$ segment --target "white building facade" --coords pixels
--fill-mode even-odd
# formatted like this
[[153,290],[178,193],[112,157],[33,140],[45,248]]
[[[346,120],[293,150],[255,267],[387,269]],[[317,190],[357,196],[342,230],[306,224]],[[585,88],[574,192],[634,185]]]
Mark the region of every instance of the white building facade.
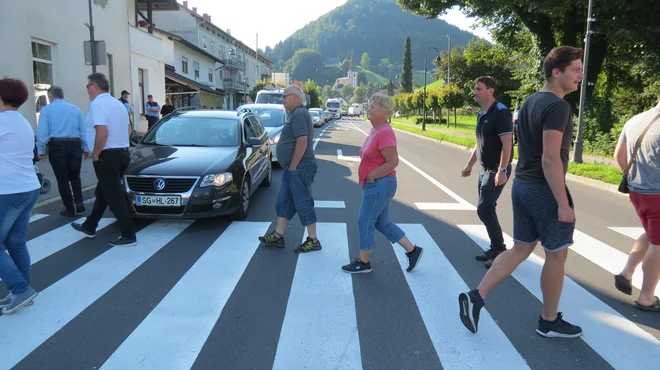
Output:
[[154,19],[156,27],[165,31],[179,36],[208,53],[219,58],[223,66],[217,70],[214,76],[216,87],[225,91],[224,109],[233,109],[250,100],[246,95],[255,87],[256,80],[270,77],[272,63],[262,55],[257,56],[255,50],[247,46],[242,42],[231,36],[230,32],[222,29],[212,23],[211,18],[208,14],[199,15],[196,8],[188,9],[187,1],[183,1],[183,5],[178,12],[154,12]]
[[[68,0],[64,2],[45,0],[2,1],[0,8],[0,49],[6,57],[0,65],[0,76],[22,79],[28,87],[30,95],[27,102],[19,109],[36,131],[40,108],[48,103],[45,92],[52,84],[62,87],[67,101],[79,107],[84,115],[88,110],[90,100],[86,88],[87,76],[92,73],[92,66],[85,63],[83,43],[91,38],[85,23],[90,23],[88,0]],[[131,92],[130,100],[133,106],[135,127],[140,129],[143,118],[140,114],[142,102],[141,90],[149,91],[155,98],[164,100],[164,59],[162,51],[162,40],[138,28],[138,13],[144,14],[148,8],[155,10],[174,10],[180,8],[175,0],[93,0],[93,22],[95,30],[95,40],[105,42],[105,63],[96,67],[96,71],[105,74],[110,82],[110,93],[118,99],[122,90]]]

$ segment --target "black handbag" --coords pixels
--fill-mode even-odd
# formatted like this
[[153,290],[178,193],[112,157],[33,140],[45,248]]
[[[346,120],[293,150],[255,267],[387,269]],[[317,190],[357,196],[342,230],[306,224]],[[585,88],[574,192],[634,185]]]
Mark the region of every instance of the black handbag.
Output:
[[623,172],[623,176],[618,188],[618,191],[627,195],[629,192],[628,182],[629,172],[634,162],[638,151],[641,145],[642,140],[650,128],[660,117],[658,114],[649,124],[644,131],[640,136],[637,141],[634,148],[632,157],[631,158],[626,169]]

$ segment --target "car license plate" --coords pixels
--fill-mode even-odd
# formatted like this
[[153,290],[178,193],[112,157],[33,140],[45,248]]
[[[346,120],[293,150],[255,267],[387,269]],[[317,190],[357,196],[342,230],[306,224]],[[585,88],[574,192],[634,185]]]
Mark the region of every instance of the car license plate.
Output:
[[154,196],[136,195],[135,200],[135,205],[142,206],[172,207],[176,207],[181,206],[181,196]]

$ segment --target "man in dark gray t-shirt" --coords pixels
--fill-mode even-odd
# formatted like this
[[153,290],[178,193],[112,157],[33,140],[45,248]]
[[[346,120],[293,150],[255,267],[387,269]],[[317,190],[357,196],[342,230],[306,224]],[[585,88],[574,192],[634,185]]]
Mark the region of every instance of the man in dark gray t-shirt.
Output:
[[538,321],[537,334],[547,338],[576,338],[582,335],[582,329],[564,320],[559,305],[564,279],[565,262],[568,255],[568,248],[572,245],[575,226],[575,216],[572,200],[565,181],[573,127],[570,104],[563,100],[565,95],[576,90],[584,78],[582,63],[583,51],[578,48],[563,46],[552,49],[542,64],[546,80],[542,89],[528,97],[519,112],[517,128],[519,158],[511,192],[513,215],[513,233],[514,247],[498,255],[487,274],[475,289],[459,295],[460,318],[466,328],[475,334],[478,329],[479,313],[492,289],[509,275],[530,256],[539,242],[545,250],[546,257],[540,283],[543,296],[543,309]]
[[284,170],[276,202],[277,224],[275,230],[259,238],[263,246],[281,248],[285,247],[284,232],[290,220],[297,214],[302,224],[308,228],[308,237],[302,244],[294,248],[294,252],[303,253],[321,250],[321,245],[316,236],[316,217],[311,188],[317,169],[313,148],[313,125],[309,111],[303,106],[304,92],[298,85],[293,84],[286,88],[282,97],[282,102],[289,113],[289,117],[282,130],[281,136],[276,148],[278,160]]
[[308,110],[301,106],[293,109],[289,116],[288,120],[283,127],[280,138],[276,148],[278,160],[282,168],[287,169],[291,164],[294,154],[298,137],[306,136],[307,141],[307,145],[299,162],[315,159],[313,148],[313,125],[311,117]]

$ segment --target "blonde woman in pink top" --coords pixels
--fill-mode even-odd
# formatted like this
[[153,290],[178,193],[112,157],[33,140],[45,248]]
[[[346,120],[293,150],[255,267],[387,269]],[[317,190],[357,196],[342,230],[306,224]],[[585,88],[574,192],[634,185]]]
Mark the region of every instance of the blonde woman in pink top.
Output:
[[368,273],[372,271],[370,260],[371,251],[375,246],[375,229],[385,235],[391,242],[400,244],[405,250],[409,261],[408,272],[413,271],[422,255],[423,249],[412,244],[401,229],[391,221],[389,214],[389,204],[396,192],[397,182],[395,169],[399,163],[396,145],[396,137],[392,128],[388,122],[393,113],[393,101],[389,96],[378,94],[372,97],[367,114],[373,128],[360,151],[361,161],[358,172],[360,185],[363,189],[364,193],[358,216],[358,227],[360,246],[359,257],[353,262],[342,267],[345,272],[352,273]]

